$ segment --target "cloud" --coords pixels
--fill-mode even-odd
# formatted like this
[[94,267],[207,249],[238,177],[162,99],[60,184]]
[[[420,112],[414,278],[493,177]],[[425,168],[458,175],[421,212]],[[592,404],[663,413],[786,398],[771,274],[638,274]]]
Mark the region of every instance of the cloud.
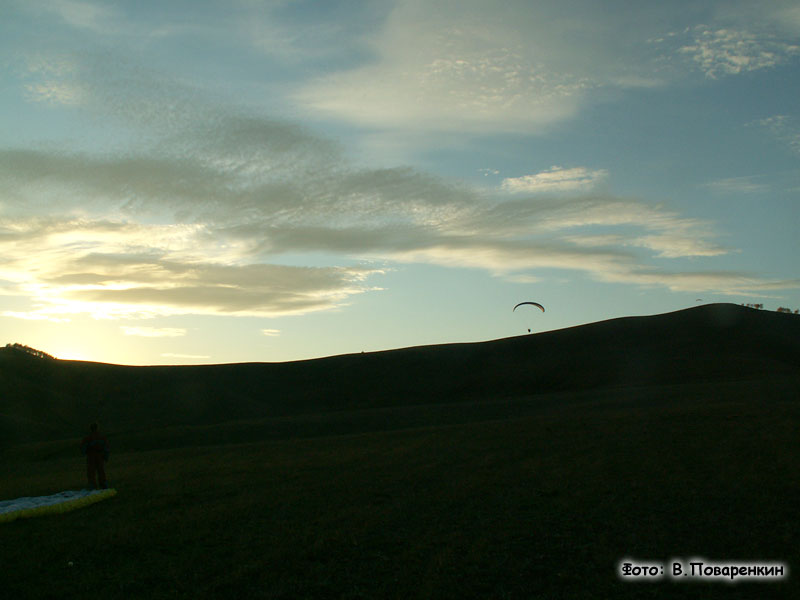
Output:
[[178,277],[171,282],[164,277],[154,284],[138,283],[134,275],[125,287],[108,286],[61,290],[60,297],[83,303],[120,307],[120,310],[142,310],[172,314],[186,313],[201,314],[228,314],[252,316],[277,316],[331,309],[342,304],[349,297],[367,290],[362,284],[372,271],[355,267],[322,268],[256,264],[242,266],[198,265],[166,265],[162,262],[157,266],[178,272]]
[[53,323],[66,323],[71,320],[67,318],[61,318],[39,312],[8,311],[3,311],[0,316],[10,318],[35,321],[45,321]]
[[548,124],[566,119],[576,114],[582,95],[592,85],[589,80],[549,71],[546,67],[526,60],[511,48],[499,48],[490,54],[477,50],[452,50],[440,58],[433,49],[429,58],[408,64],[411,58],[400,57],[395,64],[370,66],[348,73],[328,77],[308,86],[296,96],[298,101],[315,112],[341,117],[363,125],[380,128],[401,126],[416,129],[479,131],[487,129],[512,131],[515,123],[529,130],[539,130]]
[[553,166],[548,170],[532,175],[504,179],[502,183],[502,189],[514,193],[581,192],[591,190],[608,177],[608,172],[604,170],[591,170],[581,167],[567,169],[557,166]]
[[171,353],[162,353],[160,356],[167,358],[190,359],[196,359],[201,360],[206,359],[210,359],[210,355],[195,355],[191,354]]
[[[9,215],[0,221],[0,251],[4,256],[0,276],[39,305],[30,314],[45,318],[62,318],[84,312],[99,318],[128,318],[175,314],[217,314],[275,316],[331,309],[375,287],[370,281],[385,269],[362,265],[364,259],[484,269],[512,280],[536,277],[536,270],[558,268],[590,273],[600,279],[626,277],[651,284],[658,278],[655,271],[646,279],[633,277],[643,266],[635,250],[644,248],[660,258],[721,255],[729,251],[715,243],[711,225],[641,202],[607,195],[542,197],[536,194],[492,195],[406,169],[357,169],[307,155],[304,164],[287,166],[289,173],[306,172],[303,177],[287,176],[280,168],[263,171],[258,158],[233,162],[221,149],[215,162],[213,143],[199,156],[183,153],[179,159],[151,161],[136,157],[99,158],[39,151],[6,152],[7,161],[0,161],[0,183],[17,199],[16,210],[55,210],[47,198],[59,198],[56,212],[74,217]],[[605,177],[601,170],[550,170],[529,189],[579,189]],[[300,267],[273,264],[283,255],[322,254],[332,256],[341,266]],[[613,234],[597,235],[596,228],[614,228]],[[39,170],[50,173],[44,180],[33,175]]]
[[[301,127],[216,101],[193,87],[123,62],[73,56],[51,69],[65,83],[82,90],[81,107],[101,120],[131,129],[131,143],[124,149],[93,152],[54,147],[0,148],[0,187],[4,193],[0,216],[0,275],[5,292],[29,299],[30,310],[5,314],[17,318],[66,319],[78,313],[117,320],[183,314],[278,316],[328,310],[345,305],[358,295],[378,289],[375,280],[394,262],[419,262],[463,268],[478,268],[515,281],[535,279],[543,269],[568,269],[605,281],[725,291],[768,285],[766,280],[714,273],[687,276],[662,270],[665,260],[690,257],[710,258],[732,251],[717,244],[714,226],[648,202],[596,192],[609,175],[603,170],[559,167],[524,177],[506,179],[498,189],[488,190],[438,178],[411,168],[373,169],[352,165],[338,146]],[[438,76],[480,77],[512,76],[504,60],[512,55],[496,54],[499,64],[437,63]],[[469,36],[457,34],[458,43],[470,45]]]
[[709,0],[676,9],[675,3],[607,1],[601,4],[582,0],[529,2],[522,0],[506,0],[501,8],[476,0],[444,0],[434,3],[418,0],[399,0],[390,3],[391,11],[368,32],[353,32],[366,50],[349,63],[339,64],[302,86],[290,98],[316,117],[342,119],[373,132],[408,135],[411,131],[441,144],[441,133],[455,134],[518,133],[541,134],[577,116],[588,106],[636,89],[653,89],[684,81],[698,71],[711,80],[790,65],[800,56],[800,13],[795,1],[760,3]]
[[716,256],[728,254],[729,250],[712,242],[694,236],[690,229],[684,232],[674,231],[664,234],[646,235],[634,238],[626,243],[630,245],[646,248],[655,252],[657,257],[664,258],[696,257],[701,256]]
[[[417,0],[400,0],[390,3],[391,11],[367,33],[357,30],[353,35],[368,50],[351,64],[341,64],[300,87],[292,99],[313,115],[344,120],[374,131],[465,134],[486,133],[542,133],[578,115],[586,106],[634,89],[652,89],[682,80],[697,68],[711,79],[766,69],[789,63],[798,56],[797,29],[786,23],[797,23],[797,8],[785,3],[752,8],[740,3],[710,1],[688,10],[676,10],[673,3],[637,2],[541,1],[507,0],[500,9],[479,0],[444,0],[434,3]],[[702,16],[707,24],[697,23]]]
[[[21,0],[9,0],[16,3],[19,11],[33,18],[39,24],[46,24],[48,33],[67,31],[69,35],[79,35],[84,42],[88,40],[111,40],[118,45],[125,37],[145,40],[182,34],[203,32],[209,34],[214,31],[212,26],[204,27],[198,24],[186,13],[171,13],[170,6],[150,6],[145,10],[130,10],[132,2],[118,2],[79,0],[40,0],[34,3]],[[224,15],[220,15],[215,25],[219,25],[224,19]],[[229,4],[234,5],[233,0]]]
[[262,329],[261,331],[262,335],[269,337],[276,337],[280,335],[280,330],[276,329]]
[[84,102],[84,92],[76,77],[76,72],[79,67],[76,61],[65,55],[51,55],[36,53],[28,57],[22,69],[23,77],[29,82],[24,85],[27,98],[32,101],[55,105],[77,106]]
[[[392,3],[393,9],[381,25],[364,40],[371,53],[369,61],[321,77],[301,88],[293,98],[312,112],[336,117],[375,129],[460,132],[538,132],[576,115],[588,98],[600,89],[652,87],[661,83],[647,55],[647,36],[638,33],[658,25],[657,10],[643,10],[626,3],[619,12],[599,10],[592,2],[577,2],[578,6],[566,7],[554,2],[531,3],[511,0],[500,9],[476,0],[447,1],[435,3],[408,0]],[[609,14],[635,14],[636,27],[617,26]]]
[[742,27],[746,26],[775,35],[784,36],[789,39],[795,38],[800,32],[800,7],[795,0],[771,0],[767,2],[754,2],[747,0],[724,0],[714,5],[716,20],[721,24],[727,27]]
[[120,328],[124,335],[130,336],[151,337],[182,337],[186,335],[186,330],[181,328],[163,328],[143,327],[121,326]]
[[376,21],[382,19],[389,6],[389,2],[360,2],[353,5],[354,11],[341,6],[334,11],[324,10],[312,10],[298,11],[292,10],[291,3],[279,0],[252,2],[247,0],[229,2],[234,6],[228,21],[228,30],[234,32],[235,37],[256,51],[261,59],[275,60],[293,67],[313,65],[317,68],[345,63],[354,55],[364,54],[363,37],[374,28]]
[[[7,258],[2,274],[20,294],[28,294],[39,307],[30,313],[41,319],[83,313],[99,318],[130,318],[177,314],[226,314],[272,316],[303,313],[336,307],[353,295],[372,288],[364,283],[368,277],[381,271],[363,267],[297,267],[254,262],[235,264],[239,253],[209,246],[206,229],[191,227],[184,230],[185,239],[168,239],[162,226],[122,224],[112,227],[100,222],[64,222],[57,227],[21,227],[12,235],[0,235],[0,246]],[[107,235],[109,229],[115,229],[115,235]],[[141,330],[138,335],[152,332]]]
[[787,62],[800,54],[800,46],[768,35],[757,35],[748,31],[739,29],[717,29],[704,25],[698,25],[691,30],[692,41],[680,47],[678,52],[690,57],[708,78],[714,79],[724,76],[776,67]]
[[770,187],[768,184],[758,183],[756,176],[739,176],[741,177],[725,178],[708,182],[703,186],[718,193],[741,193],[745,194],[760,193],[769,191]]
[[79,105],[82,101],[81,89],[53,81],[49,81],[45,83],[25,86],[29,96],[33,100],[52,104],[69,105]]
[[116,13],[110,6],[79,0],[47,0],[41,3],[40,8],[50,11],[59,16],[67,24],[75,28],[89,30],[95,33],[107,34],[112,21],[116,20]]
[[770,117],[758,120],[754,124],[763,128],[782,143],[786,144],[793,153],[800,155],[800,121],[795,117],[787,115],[775,115]]
[[754,295],[761,297],[768,297],[772,291],[800,288],[800,279],[769,281],[744,273],[712,271],[682,272],[668,272],[641,268],[629,271],[611,272],[600,273],[597,279],[603,282],[632,284],[642,287],[657,288],[664,287],[674,292],[696,292],[707,291],[717,294],[729,296]]

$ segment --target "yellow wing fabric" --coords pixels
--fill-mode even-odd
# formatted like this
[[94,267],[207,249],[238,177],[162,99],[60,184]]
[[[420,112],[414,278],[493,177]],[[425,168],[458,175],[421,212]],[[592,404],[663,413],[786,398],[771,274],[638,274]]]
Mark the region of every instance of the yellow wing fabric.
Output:
[[0,501],[0,523],[13,521],[19,518],[26,518],[50,514],[65,513],[113,497],[117,493],[115,489],[106,489],[102,490],[91,490],[69,491],[62,492],[48,496],[30,497],[19,498],[14,500]]

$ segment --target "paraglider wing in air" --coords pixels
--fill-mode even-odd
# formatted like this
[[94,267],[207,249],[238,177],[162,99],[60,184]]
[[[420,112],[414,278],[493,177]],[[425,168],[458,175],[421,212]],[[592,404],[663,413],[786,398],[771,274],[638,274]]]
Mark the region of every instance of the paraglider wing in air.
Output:
[[543,312],[545,312],[545,308],[540,304],[536,302],[522,302],[518,304],[512,310],[512,312],[516,310],[519,306],[526,305],[531,305],[537,307]]

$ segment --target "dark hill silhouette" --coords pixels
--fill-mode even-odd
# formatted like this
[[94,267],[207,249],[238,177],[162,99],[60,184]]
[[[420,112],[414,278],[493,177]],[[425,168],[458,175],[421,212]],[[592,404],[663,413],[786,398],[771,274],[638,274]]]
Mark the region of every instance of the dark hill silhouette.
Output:
[[250,363],[195,366],[165,366],[135,367],[77,361],[46,360],[0,348],[0,439],[7,443],[76,436],[95,417],[119,430],[136,430],[173,425],[207,425],[231,421],[324,412],[412,405],[487,401],[584,390],[747,380],[800,378],[800,316],[762,311],[731,304],[711,304],[665,314],[643,317],[627,317],[538,334],[477,343],[417,347],[285,363]]

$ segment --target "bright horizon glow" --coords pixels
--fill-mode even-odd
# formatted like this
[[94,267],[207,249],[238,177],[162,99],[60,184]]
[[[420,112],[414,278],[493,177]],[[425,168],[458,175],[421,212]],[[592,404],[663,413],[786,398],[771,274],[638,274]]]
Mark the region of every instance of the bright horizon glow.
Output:
[[[588,0],[490,3],[475,0],[316,2],[172,2],[160,5],[92,0],[9,1],[1,22],[0,155],[0,319],[7,343],[22,343],[56,356],[135,365],[283,361],[430,344],[481,341],[562,328],[621,316],[663,313],[705,302],[761,303],[769,310],[800,307],[800,280],[796,264],[800,241],[800,0],[603,3]],[[530,317],[510,309],[525,299],[540,302],[548,312]]]
[[87,355],[79,351],[66,350],[64,353],[59,353],[52,355],[56,358],[60,360],[89,361],[91,360]]

